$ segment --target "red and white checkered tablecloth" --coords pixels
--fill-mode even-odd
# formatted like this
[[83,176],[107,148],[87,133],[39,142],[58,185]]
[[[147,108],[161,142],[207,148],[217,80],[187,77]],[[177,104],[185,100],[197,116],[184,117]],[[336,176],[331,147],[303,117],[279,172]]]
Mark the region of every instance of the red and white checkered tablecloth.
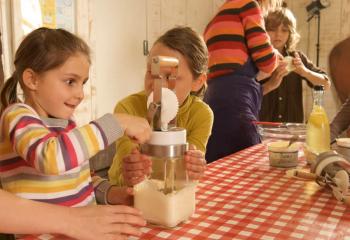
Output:
[[[196,212],[188,221],[173,229],[165,229],[158,227],[146,227],[142,229],[143,234],[140,239],[281,239],[350,239],[350,208],[336,200],[329,189],[323,188],[312,181],[306,181],[285,177],[285,169],[270,168],[267,151],[267,147],[262,143],[212,163],[208,166],[205,176],[199,185],[199,189],[196,196],[197,200]],[[300,160],[300,165],[306,165],[304,161]]]

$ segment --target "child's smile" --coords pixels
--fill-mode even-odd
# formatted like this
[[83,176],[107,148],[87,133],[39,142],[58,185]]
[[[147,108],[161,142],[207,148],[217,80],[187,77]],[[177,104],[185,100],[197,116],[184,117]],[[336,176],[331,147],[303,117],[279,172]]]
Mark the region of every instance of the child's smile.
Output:
[[88,78],[89,63],[85,56],[81,54],[79,54],[69,57],[63,65],[54,69],[48,71],[42,74],[36,74],[35,87],[31,93],[33,95],[27,101],[40,115],[45,117],[50,116],[63,119],[68,119],[72,117],[74,111],[83,99],[84,95],[83,87]]

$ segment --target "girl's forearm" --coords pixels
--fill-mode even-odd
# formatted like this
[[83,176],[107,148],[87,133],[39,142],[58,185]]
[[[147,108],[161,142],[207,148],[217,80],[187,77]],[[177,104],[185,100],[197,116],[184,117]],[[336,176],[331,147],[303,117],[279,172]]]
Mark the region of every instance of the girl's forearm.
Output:
[[330,88],[330,82],[325,76],[325,75],[309,70],[303,74],[304,79],[305,78],[309,81],[314,85],[323,85],[326,90]]

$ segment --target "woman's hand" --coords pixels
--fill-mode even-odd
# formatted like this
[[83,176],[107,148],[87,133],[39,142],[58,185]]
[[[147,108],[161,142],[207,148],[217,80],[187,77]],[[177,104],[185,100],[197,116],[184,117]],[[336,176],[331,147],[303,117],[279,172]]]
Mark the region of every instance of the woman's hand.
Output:
[[263,84],[263,95],[264,95],[274,90],[279,87],[284,77],[289,73],[287,69],[286,70],[287,64],[286,62],[280,62],[279,66],[276,69],[272,74],[268,81],[267,82]]
[[204,174],[206,167],[206,161],[204,157],[204,155],[200,150],[196,150],[196,148],[194,145],[190,145],[190,150],[187,151],[185,155],[185,162],[187,171],[190,179],[195,180],[199,180]]
[[135,147],[131,153],[131,154],[125,157],[124,157],[122,165],[123,170],[123,174],[124,180],[128,187],[129,186],[133,186],[142,181],[146,178],[144,177],[148,175],[152,172],[151,171],[152,162],[150,157],[146,155],[142,154]]
[[118,114],[114,114],[122,128],[125,130],[125,134],[133,140],[134,140],[138,143],[143,143],[149,139],[152,131],[150,126],[146,119],[143,118],[130,115],[121,113],[116,113]]
[[107,202],[112,205],[125,205],[132,206],[133,204],[133,189],[129,187],[125,187],[111,186],[108,191],[107,196]]
[[141,233],[138,227],[145,226],[146,222],[142,217],[139,211],[133,208],[119,205],[115,206],[109,205],[98,205],[96,206],[92,206],[71,208],[66,223],[66,230],[63,230],[63,234],[67,235],[76,239],[89,240],[102,239],[107,240],[126,239],[130,236],[140,236]]
[[273,90],[279,87],[284,77],[289,73],[287,69],[286,70],[287,64],[286,62],[280,62],[279,66],[276,69],[272,74],[269,80],[269,81],[271,85],[272,90]]
[[284,56],[275,48],[273,48],[274,54],[276,55],[278,63],[278,66],[282,61],[283,63]]

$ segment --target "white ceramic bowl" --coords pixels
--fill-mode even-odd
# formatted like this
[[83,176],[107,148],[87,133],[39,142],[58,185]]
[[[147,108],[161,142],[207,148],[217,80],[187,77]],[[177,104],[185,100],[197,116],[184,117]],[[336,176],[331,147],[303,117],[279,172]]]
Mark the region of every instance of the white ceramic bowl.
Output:
[[337,137],[336,142],[338,146],[350,148],[350,138],[338,138]]

